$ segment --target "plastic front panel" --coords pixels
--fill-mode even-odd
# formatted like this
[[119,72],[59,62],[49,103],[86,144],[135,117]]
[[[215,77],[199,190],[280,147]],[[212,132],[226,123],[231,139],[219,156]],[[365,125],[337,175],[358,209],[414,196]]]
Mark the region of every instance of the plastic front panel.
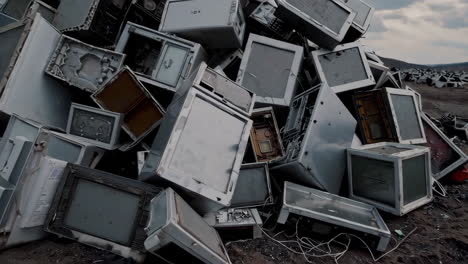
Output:
[[428,196],[427,189],[428,184],[427,179],[427,172],[426,155],[422,155],[416,157],[405,160],[404,159],[402,163],[403,169],[403,198],[404,205],[408,204],[417,200]]
[[413,96],[397,95],[393,94],[389,96],[391,96],[393,107],[396,117],[397,124],[400,132],[400,136],[402,140],[418,139],[423,137],[422,132],[420,127],[421,121],[418,116],[417,109]]
[[395,192],[395,171],[396,169],[393,162],[389,162],[362,157],[356,155],[352,155],[351,159],[352,167],[352,186],[354,195],[357,196],[382,203],[395,208],[396,193]]
[[340,6],[334,2],[330,0],[316,0],[312,1],[308,0],[287,0],[284,1],[290,4],[296,8],[300,10],[310,17],[331,30],[335,33],[338,34],[342,28],[349,16],[349,12],[344,9]]
[[168,202],[167,192],[161,192],[160,194],[151,201],[150,215],[150,219],[148,223],[148,225],[145,230],[148,235],[150,235],[162,228],[167,222],[168,210],[167,206]]
[[111,143],[114,125],[116,120],[115,117],[100,114],[76,108],[74,109],[70,131],[70,134],[75,135],[102,142],[109,144]]
[[264,97],[283,98],[285,94],[291,70],[295,55],[293,51],[286,50],[267,45],[261,43],[253,42],[251,48],[242,84],[246,88],[252,91],[260,97]]
[[139,196],[125,192],[97,183],[80,179],[75,190],[64,221],[65,225],[69,227],[91,235],[126,245],[131,243],[133,233],[140,200]]
[[186,123],[175,148],[169,168],[183,175],[190,175],[194,180],[221,192],[227,192],[228,185],[231,177],[231,171],[226,168],[232,168],[237,155],[240,139],[245,127],[245,121],[241,120],[199,97],[195,97]]
[[189,53],[189,49],[180,47],[173,45],[168,45],[167,48],[162,56],[161,63],[159,70],[154,77],[157,81],[173,87],[176,87],[177,84],[181,75],[187,59]]
[[228,261],[225,254],[223,249],[222,242],[219,237],[215,229],[211,227],[183,200],[180,196],[176,195],[176,210],[178,214],[178,224],[184,229],[198,240],[204,244],[214,252],[221,258]]
[[251,204],[255,205],[265,203],[269,196],[269,189],[265,167],[261,166],[262,167],[245,168],[241,168],[238,179],[231,203],[231,207],[245,206]]
[[[231,12],[231,4],[234,0],[206,0],[202,1],[198,0],[193,0],[189,1],[171,1],[167,3],[165,19],[163,23],[164,25],[162,31],[177,31],[183,29],[193,29],[209,27],[223,26],[227,26],[229,15]],[[216,10],[216,12],[212,11]]]
[[360,51],[358,47],[347,49],[338,52],[330,53],[319,56],[319,62],[322,68],[325,75],[326,81],[330,87],[333,87],[341,85],[355,82],[368,79],[369,77],[363,63]]

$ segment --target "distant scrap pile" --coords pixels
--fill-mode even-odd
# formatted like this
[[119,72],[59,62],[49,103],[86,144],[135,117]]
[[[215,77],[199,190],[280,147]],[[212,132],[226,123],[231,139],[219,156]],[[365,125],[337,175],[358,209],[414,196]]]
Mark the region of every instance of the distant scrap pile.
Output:
[[450,71],[430,69],[407,69],[402,71],[403,79],[408,82],[414,82],[418,84],[426,84],[430,86],[434,86],[438,88],[443,88],[447,87],[452,88],[468,88],[468,72],[462,71]]
[[[402,216],[430,202],[433,198],[432,183],[466,164],[468,158],[421,110],[421,96],[404,83],[402,73],[389,70],[374,53],[366,52],[358,41],[368,29],[374,9],[361,0],[278,0],[274,1],[220,0],[99,0],[24,1],[6,0],[0,12],[0,107],[3,136],[0,145],[0,248],[6,248],[41,239],[53,234],[108,251],[140,263],[156,257],[168,263],[231,263],[223,243],[229,238],[241,239],[246,229],[251,239],[270,234],[262,226],[263,220],[295,225],[300,217],[334,228],[320,228],[321,234],[338,230],[361,234],[362,240],[379,251],[385,251],[392,235],[378,211]],[[328,249],[316,248],[303,241],[298,241],[310,256]]]

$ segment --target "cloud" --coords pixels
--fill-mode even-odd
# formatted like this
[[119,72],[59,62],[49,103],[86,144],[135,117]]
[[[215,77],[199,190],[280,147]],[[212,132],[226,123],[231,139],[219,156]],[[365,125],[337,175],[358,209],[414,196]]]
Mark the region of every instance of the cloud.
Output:
[[438,64],[468,61],[468,0],[462,0],[374,0],[367,0],[370,4],[374,4],[376,8],[372,24],[362,42],[367,47],[374,50],[380,55],[419,64]]

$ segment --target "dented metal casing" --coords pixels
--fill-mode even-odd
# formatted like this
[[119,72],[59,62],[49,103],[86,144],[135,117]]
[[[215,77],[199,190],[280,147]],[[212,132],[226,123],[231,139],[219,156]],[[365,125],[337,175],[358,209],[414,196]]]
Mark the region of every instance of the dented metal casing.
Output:
[[269,172],[268,163],[252,163],[250,164],[243,164],[241,167],[235,190],[232,199],[230,207],[233,208],[242,208],[259,207],[273,204],[273,198],[271,186],[271,181]]
[[103,109],[114,112],[119,113],[124,115],[122,125],[123,130],[130,136],[133,142],[122,145],[121,150],[125,151],[135,146],[146,136],[159,126],[165,114],[165,110],[138,80],[135,74],[126,66],[125,66],[103,87],[91,95],[92,99]]
[[395,215],[401,216],[422,206],[430,202],[433,198],[432,189],[432,181],[430,149],[426,147],[395,143],[380,143],[361,146],[348,149],[348,168],[349,198],[367,203],[375,206],[379,209]]
[[102,148],[109,150],[116,149],[119,145],[120,130],[123,120],[123,114],[113,112],[78,104],[72,103],[69,114],[68,123],[66,133],[79,137],[84,140]]
[[[5,42],[5,47],[9,47],[11,52],[4,58],[9,58],[1,62],[0,71],[3,71],[3,76],[0,82],[0,90],[1,94],[0,103],[0,111],[10,114],[17,114],[25,118],[33,120],[47,126],[52,126],[65,129],[68,115],[68,110],[71,103],[71,91],[55,80],[44,74],[44,70],[52,53],[60,38],[60,33],[55,29],[37,12],[34,18],[29,17],[20,24],[11,24],[7,27],[14,27],[15,32],[7,31],[0,33],[0,38],[4,34],[8,34],[8,38],[14,42],[12,43]],[[49,100],[60,98],[52,103]],[[9,34],[14,32],[15,37]],[[4,43],[2,39],[2,51]]]
[[239,0],[167,0],[159,29],[161,31],[175,34],[184,38],[197,42],[210,49],[223,48],[240,48],[243,43],[246,25],[242,8]]
[[291,112],[288,119],[296,119],[300,122],[289,122],[295,125],[288,128],[289,136],[285,138],[286,154],[285,158],[277,162],[272,169],[275,175],[280,175],[284,178],[304,185],[316,187],[334,194],[338,194],[345,173],[346,161],[346,149],[352,145],[357,122],[337,96],[326,84],[322,84],[319,90],[314,89],[310,92],[300,95],[295,98],[302,110]]
[[367,204],[325,192],[302,186],[289,182],[285,182],[283,196],[283,205],[280,213],[277,222],[281,224],[285,224],[290,214],[294,214],[307,217],[312,219],[339,226],[364,233],[378,238],[377,250],[383,252],[386,250],[391,238],[391,233],[378,211],[375,207]]
[[148,158],[139,177],[140,180],[149,181],[164,181],[180,187],[197,197],[222,207],[230,205],[238,177],[240,168],[252,126],[252,122],[246,113],[228,103],[221,97],[204,89],[200,89],[196,87],[191,87],[182,94],[177,96],[169,107],[167,113],[155,138]]
[[430,147],[431,151],[431,164],[432,174],[435,179],[439,180],[448,175],[468,162],[468,156],[444,134],[423,112],[421,118],[422,116],[423,125],[427,139],[425,146]]
[[316,1],[296,0],[276,0],[278,7],[275,13],[277,17],[294,26],[296,30],[302,33],[313,42],[326,49],[333,50],[344,38],[356,17],[356,13],[350,8],[338,0],[320,0]]
[[327,83],[330,88],[336,93],[339,93],[375,85],[375,81],[362,46],[358,43],[351,43],[338,46],[332,51],[326,50],[318,50],[312,52],[315,68],[322,83]]
[[302,67],[303,51],[303,47],[253,34],[250,34],[242,60],[237,79],[237,83],[257,94],[256,103],[263,106],[288,107],[290,104],[298,85],[297,78]]
[[96,248],[109,251],[117,255],[134,260],[135,262],[140,263],[144,261],[146,254],[143,242],[147,238],[144,229],[148,222],[151,199],[161,192],[160,188],[137,181],[100,171],[76,165],[68,164],[63,173],[63,177],[59,184],[49,211],[44,228],[46,232],[52,233]]
[[284,148],[274,112],[272,107],[265,108],[258,108],[254,110],[251,116],[253,123],[253,127],[250,136],[250,142],[255,156],[256,162],[269,162],[280,158],[285,155]]
[[219,231],[230,231],[238,233],[239,231],[242,232],[246,229],[251,230],[253,239],[262,238],[262,228],[263,222],[259,214],[257,209],[253,208],[230,208],[226,209],[223,209],[214,213],[209,213],[203,216],[205,222]]
[[122,24],[132,0],[82,0],[78,1],[72,0],[61,0],[59,7],[57,9],[57,13],[54,19],[53,24],[56,28],[62,32],[67,32],[68,35],[84,40],[88,43],[101,46],[110,46],[115,44],[117,38]]
[[354,12],[356,13],[356,17],[355,17],[351,26],[345,37],[345,41],[351,42],[355,41],[362,37],[368,30],[374,14],[375,8],[371,6],[365,2],[361,0],[339,0],[343,3]]
[[144,243],[145,249],[151,253],[170,263],[195,263],[226,264],[231,263],[226,250],[216,230],[205,222],[202,217],[195,212],[174,190],[168,188],[151,201],[151,206],[149,222],[145,229],[148,236]]
[[206,52],[200,44],[148,28],[129,22],[125,27],[116,46],[115,51],[127,54],[136,54],[131,56],[127,56],[125,62],[135,73],[138,77],[138,79],[162,89],[175,92],[182,81],[188,77],[194,69],[196,69],[202,61],[206,60],[207,56]]
[[201,91],[216,96],[221,97],[225,103],[231,107],[235,108],[247,116],[251,116],[255,105],[256,95],[252,92],[241,86],[223,75],[208,67],[206,63],[202,62],[197,70],[195,70],[192,76],[181,85],[181,93],[192,87],[195,87]]
[[125,54],[115,52],[90,45],[65,35],[62,35],[56,48],[50,59],[45,71],[48,74],[71,85],[86,91],[92,93],[102,88],[104,84],[118,72],[123,65]]

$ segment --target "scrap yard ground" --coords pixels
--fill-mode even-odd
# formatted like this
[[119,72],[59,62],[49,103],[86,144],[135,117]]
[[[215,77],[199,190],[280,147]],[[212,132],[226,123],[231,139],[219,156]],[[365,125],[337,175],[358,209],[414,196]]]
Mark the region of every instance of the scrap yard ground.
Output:
[[[433,202],[403,217],[399,217],[383,214],[385,220],[394,237],[401,241],[404,237],[398,237],[394,230],[401,230],[405,236],[417,227],[415,232],[411,235],[393,252],[381,259],[378,263],[394,263],[417,264],[468,263],[468,183],[456,185],[443,182],[448,192],[447,198],[436,195]],[[109,264],[126,263],[124,260],[109,253],[63,239],[51,238],[47,240],[30,244],[0,252],[0,264],[48,264],[53,263],[74,264],[89,263]],[[291,263],[298,264],[307,263],[303,256],[291,252],[274,241],[265,237],[261,239],[228,243],[227,248],[231,261],[235,264]],[[439,89],[423,85],[410,85],[416,90],[423,95],[423,110],[436,118],[447,112],[468,118],[466,102],[468,102],[468,89],[459,89],[447,88]],[[343,257],[339,259],[338,263],[374,263],[368,252],[358,240],[353,239],[349,250]],[[283,235],[294,233],[295,227],[287,226],[284,232],[274,238],[281,240],[294,240]],[[310,263],[335,263],[333,258],[327,256],[319,258],[310,258]],[[278,226],[270,235],[276,234],[282,231],[284,227]],[[307,232],[306,228],[299,228],[299,234]],[[461,148],[468,153],[468,145],[464,144]],[[158,263],[148,259],[147,263]],[[392,242],[389,250],[396,244]],[[337,252],[341,248],[336,247]]]

